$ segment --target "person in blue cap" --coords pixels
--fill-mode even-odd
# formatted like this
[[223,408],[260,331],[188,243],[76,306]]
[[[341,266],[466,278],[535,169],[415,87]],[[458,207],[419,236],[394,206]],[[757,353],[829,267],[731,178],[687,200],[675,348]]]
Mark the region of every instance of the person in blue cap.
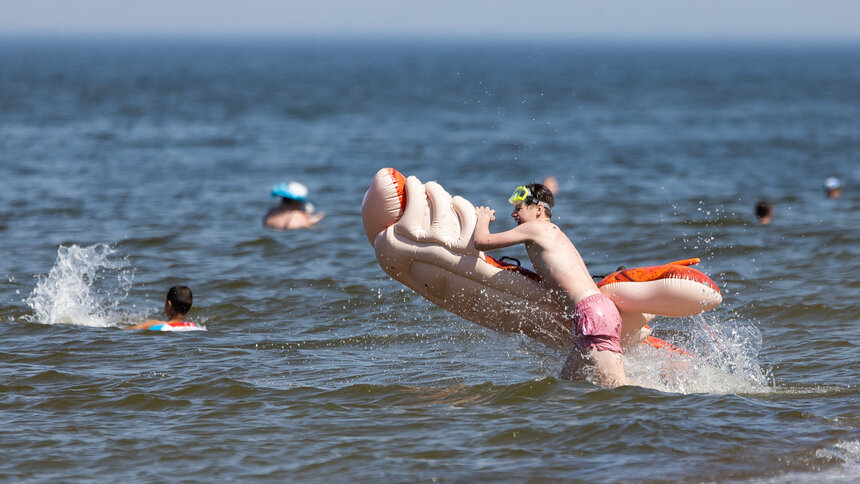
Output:
[[842,186],[841,181],[836,177],[832,176],[825,179],[824,186],[826,193],[829,198],[838,198],[841,196]]
[[326,215],[322,213],[314,213],[315,209],[313,205],[307,198],[308,190],[303,184],[292,181],[274,186],[271,192],[271,197],[280,197],[281,203],[268,211],[262,220],[265,227],[282,230],[288,230],[311,227],[320,221]]

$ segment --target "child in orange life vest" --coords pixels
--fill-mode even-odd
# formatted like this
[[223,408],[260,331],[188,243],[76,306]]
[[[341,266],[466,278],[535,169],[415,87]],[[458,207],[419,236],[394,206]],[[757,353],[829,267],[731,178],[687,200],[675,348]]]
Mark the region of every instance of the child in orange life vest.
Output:
[[487,207],[480,206],[476,208],[477,218],[474,241],[475,248],[479,250],[491,250],[523,243],[543,286],[561,298],[564,306],[571,313],[575,332],[572,351],[564,365],[561,377],[567,379],[583,379],[592,375],[601,386],[612,387],[627,384],[620,343],[621,327],[621,317],[614,303],[599,291],[578,251],[570,240],[551,220],[551,208],[554,204],[553,193],[543,185],[535,183],[517,188],[509,200],[514,206],[511,215],[518,225],[511,230],[493,234],[489,230],[489,223],[495,219],[495,211]]

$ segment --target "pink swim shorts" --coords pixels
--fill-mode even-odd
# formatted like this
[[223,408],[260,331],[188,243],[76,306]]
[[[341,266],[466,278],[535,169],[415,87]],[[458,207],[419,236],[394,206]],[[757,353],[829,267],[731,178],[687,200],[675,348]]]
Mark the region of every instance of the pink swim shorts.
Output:
[[594,294],[583,299],[574,308],[573,322],[575,333],[574,342],[584,350],[593,348],[601,351],[605,350],[622,353],[620,342],[622,319],[618,310],[613,301],[603,294]]

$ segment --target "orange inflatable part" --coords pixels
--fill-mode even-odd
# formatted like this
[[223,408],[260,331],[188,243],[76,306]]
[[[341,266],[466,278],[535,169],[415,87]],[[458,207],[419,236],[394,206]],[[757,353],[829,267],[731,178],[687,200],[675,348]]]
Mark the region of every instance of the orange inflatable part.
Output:
[[[672,263],[663,265],[626,269],[609,274],[597,284],[601,291],[612,299],[621,312],[649,312],[666,316],[678,317],[689,316],[692,302],[704,311],[715,307],[720,304],[722,297],[719,288],[708,276],[686,265]],[[687,262],[698,259],[689,259],[681,262]],[[659,312],[654,313],[655,306]]]
[[688,353],[682,349],[662,339],[652,336],[647,336],[642,343],[651,346],[656,349],[660,350],[664,350],[669,352],[673,355],[677,354],[680,355],[688,355]]
[[383,168],[377,173],[365,195],[361,207],[374,207],[366,215],[363,208],[363,221],[366,234],[371,245],[379,233],[399,220],[406,208],[406,196],[405,192],[406,180],[402,174],[393,168]]

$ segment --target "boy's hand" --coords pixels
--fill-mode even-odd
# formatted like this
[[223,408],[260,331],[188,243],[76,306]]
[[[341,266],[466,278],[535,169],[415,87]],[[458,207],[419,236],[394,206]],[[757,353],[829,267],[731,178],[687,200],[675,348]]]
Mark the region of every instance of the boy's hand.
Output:
[[485,206],[477,206],[476,209],[476,214],[479,219],[484,218],[488,218],[490,222],[495,221],[495,210]]

